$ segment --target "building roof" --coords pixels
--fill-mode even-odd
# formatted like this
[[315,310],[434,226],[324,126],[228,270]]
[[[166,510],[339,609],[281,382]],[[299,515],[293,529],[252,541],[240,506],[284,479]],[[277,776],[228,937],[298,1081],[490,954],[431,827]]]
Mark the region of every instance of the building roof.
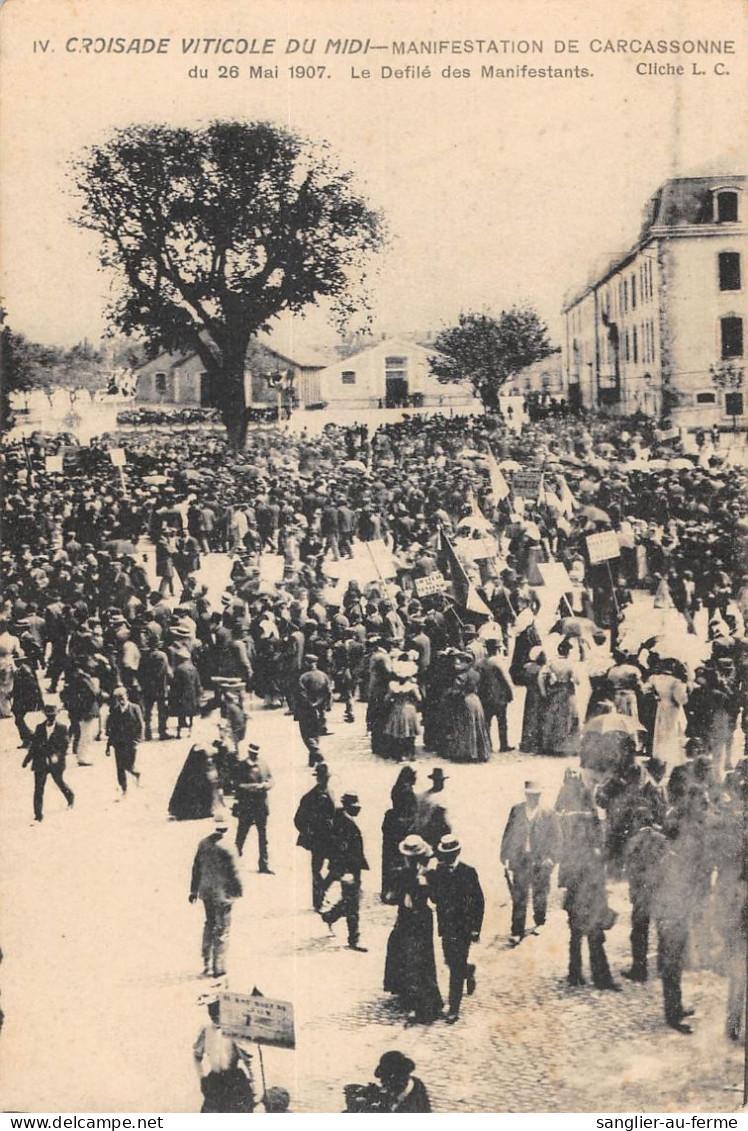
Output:
[[[293,357],[277,348],[264,336],[258,336],[251,339],[248,348],[248,355],[254,348],[271,354],[283,364],[295,366],[304,369],[323,369],[329,362],[313,357],[311,353],[303,350],[295,351]],[[165,351],[153,358],[148,359],[134,368],[136,372],[158,361],[167,372],[178,368],[197,355],[195,350],[175,353]]]
[[711,223],[713,219],[713,191],[720,188],[741,188],[747,177],[740,175],[718,175],[709,177],[674,178],[667,181],[653,194],[646,205],[639,240],[645,240],[655,228]]
[[405,354],[418,351],[430,357],[437,356],[438,351],[433,348],[403,337],[389,337],[385,336],[366,343],[344,358],[338,357],[325,368],[333,368],[339,365],[344,365],[364,354],[376,351],[381,351],[391,354]]
[[637,242],[626,251],[605,261],[605,265],[591,272],[585,284],[566,293],[562,305],[563,314],[633,258],[642,246],[657,235],[666,234],[673,229],[701,224],[707,224],[713,221],[713,194],[716,189],[727,188],[741,188],[747,179],[744,175],[718,173],[710,176],[672,178],[662,184],[649,199],[644,209],[642,224]]

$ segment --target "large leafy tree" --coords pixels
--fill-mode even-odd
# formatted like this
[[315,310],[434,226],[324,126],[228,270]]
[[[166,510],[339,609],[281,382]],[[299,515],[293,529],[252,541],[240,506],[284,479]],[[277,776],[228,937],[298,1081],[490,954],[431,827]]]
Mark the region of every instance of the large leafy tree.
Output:
[[101,264],[118,272],[122,286],[109,315],[114,328],[144,337],[150,357],[162,351],[197,351],[209,376],[232,443],[242,444],[247,426],[243,375],[247,349],[252,337],[282,311],[299,312],[322,299],[328,299],[342,320],[363,302],[362,281],[370,253],[380,247],[384,238],[383,220],[354,189],[352,173],[341,171],[326,143],[312,142],[269,123],[215,122],[202,130],[174,129],[161,126],[134,126],[115,132],[107,142],[87,148],[74,165],[74,178],[82,201],[75,223],[102,236]]
[[443,382],[469,382],[486,407],[494,410],[498,405],[498,397],[501,386],[527,365],[543,358],[552,352],[547,326],[533,309],[514,306],[495,317],[485,313],[464,313],[460,315],[458,325],[444,330],[437,337],[433,346],[439,352],[430,362],[432,372]]

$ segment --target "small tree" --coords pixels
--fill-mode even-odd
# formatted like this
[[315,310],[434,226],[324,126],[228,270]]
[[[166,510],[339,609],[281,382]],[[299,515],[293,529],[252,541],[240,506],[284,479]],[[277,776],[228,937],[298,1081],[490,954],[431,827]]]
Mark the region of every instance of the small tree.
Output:
[[533,309],[514,306],[495,317],[488,314],[462,313],[457,326],[444,330],[437,336],[434,347],[440,353],[429,362],[434,375],[442,382],[469,382],[487,409],[497,409],[500,388],[512,377],[526,366],[547,356],[553,350],[548,337],[548,328]]
[[310,142],[269,123],[216,122],[201,130],[173,129],[163,126],[135,126],[117,131],[108,142],[89,148],[73,168],[82,206],[74,222],[102,236],[101,266],[117,271],[122,293],[110,312],[111,323],[126,334],[142,334],[151,357],[162,351],[196,351],[210,377],[231,443],[243,445],[247,421],[244,380],[246,351],[252,337],[283,311],[298,313],[321,299],[333,300],[342,319],[362,303],[360,288],[368,255],[383,243],[383,221],[354,190],[352,173],[340,171],[326,144]]

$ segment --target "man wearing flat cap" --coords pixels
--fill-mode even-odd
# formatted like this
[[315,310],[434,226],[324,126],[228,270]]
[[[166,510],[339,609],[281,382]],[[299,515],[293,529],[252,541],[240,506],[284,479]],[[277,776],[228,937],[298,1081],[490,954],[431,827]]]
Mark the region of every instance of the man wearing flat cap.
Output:
[[503,836],[500,856],[505,868],[512,898],[511,944],[516,945],[524,938],[528,901],[532,892],[534,922],[537,929],[545,923],[551,874],[558,855],[559,845],[559,830],[555,813],[540,805],[542,790],[537,782],[525,781],[525,801],[512,807]]
[[321,761],[314,767],[313,773],[317,780],[315,786],[301,798],[294,819],[294,823],[298,833],[297,844],[311,853],[312,888],[313,906],[314,910],[320,911],[324,895],[325,882],[322,876],[322,870],[326,862],[329,862],[333,848],[333,837],[332,830],[336,806],[328,785],[330,774],[327,764]]
[[296,715],[302,739],[308,750],[310,767],[322,760],[319,748],[319,739],[321,735],[326,734],[325,713],[331,703],[332,689],[328,676],[317,667],[319,657],[316,653],[308,652],[304,658],[306,670],[299,679],[296,703]]
[[322,919],[329,927],[340,918],[345,917],[348,930],[348,947],[353,950],[365,952],[367,948],[359,945],[359,913],[361,894],[361,872],[369,868],[364,852],[362,836],[355,819],[361,811],[360,802],[357,793],[350,792],[342,794],[340,807],[335,811],[332,824],[329,869],[325,882],[325,887],[338,880],[341,888],[341,898],[330,910],[322,913]]
[[438,932],[441,938],[445,962],[450,971],[447,1023],[457,1022],[464,986],[470,995],[476,990],[475,965],[468,962],[471,944],[479,941],[484,912],[484,897],[476,870],[460,860],[461,844],[452,834],[440,839],[436,852],[439,863],[430,880],[436,904]]

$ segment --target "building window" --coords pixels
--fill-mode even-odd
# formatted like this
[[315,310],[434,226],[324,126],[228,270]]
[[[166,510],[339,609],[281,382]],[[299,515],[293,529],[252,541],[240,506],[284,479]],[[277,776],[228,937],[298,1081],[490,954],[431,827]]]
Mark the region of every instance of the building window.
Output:
[[638,361],[638,338],[637,327],[633,327],[633,360],[636,364]]
[[347,385],[356,385],[356,371],[343,371],[341,376],[342,378],[342,384]]
[[636,275],[634,273],[631,278],[631,306],[632,310],[636,309],[637,301]]
[[743,319],[735,316],[729,316],[720,319],[721,345],[721,359],[726,360],[734,358],[739,358],[743,356]]
[[697,404],[716,404],[716,396],[714,392],[701,392],[696,394],[695,400]]
[[165,372],[158,372],[154,374],[155,384],[155,392],[161,395],[165,394],[167,390],[167,376]]
[[741,290],[741,258],[739,252],[723,252],[718,255],[719,279],[719,288],[723,291]]
[[625,360],[628,362],[630,359],[630,344],[629,331],[626,329],[624,339],[624,348]]
[[727,222],[737,222],[738,218],[738,193],[735,191],[718,191],[716,194],[715,209],[715,220],[720,223]]
[[733,417],[742,416],[744,413],[744,396],[742,392],[731,392],[725,394],[725,414]]
[[628,309],[628,281],[624,278],[623,287],[623,310],[625,313]]

